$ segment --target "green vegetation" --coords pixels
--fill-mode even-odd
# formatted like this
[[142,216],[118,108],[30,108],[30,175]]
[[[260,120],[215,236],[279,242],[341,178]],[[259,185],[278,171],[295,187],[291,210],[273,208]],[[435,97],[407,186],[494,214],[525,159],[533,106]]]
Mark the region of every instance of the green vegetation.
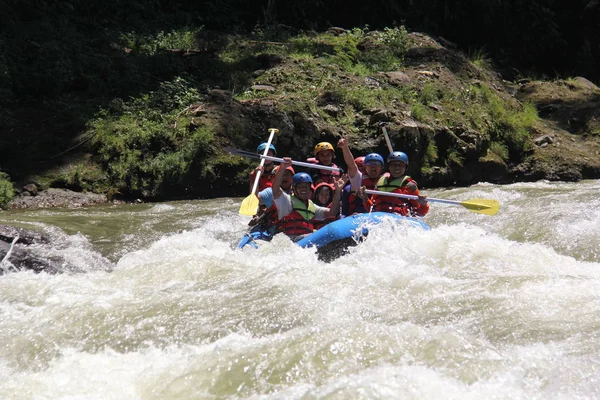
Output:
[[468,51],[467,56],[472,63],[480,68],[487,69],[492,68],[492,61],[488,54],[483,47],[476,49],[472,49]]
[[[518,161],[530,144],[529,132],[538,119],[534,105],[514,103],[483,83],[474,84],[466,78],[450,86],[432,74],[399,83],[389,81],[385,72],[415,70],[408,57],[413,38],[403,26],[318,32],[255,24],[259,18],[275,17],[274,11],[252,10],[252,17],[237,10],[235,0],[205,3],[201,11],[194,4],[176,0],[172,3],[109,0],[84,7],[69,0],[57,3],[44,1],[26,2],[32,8],[26,18],[14,4],[7,8],[7,23],[0,31],[0,127],[12,134],[0,136],[0,160],[16,182],[34,178],[43,185],[155,199],[209,195],[204,188],[223,189],[220,194],[235,194],[246,188],[249,162],[221,154],[223,145],[254,146],[264,137],[263,126],[272,114],[286,113],[285,117],[310,127],[309,131],[349,132],[371,147],[374,128],[369,116],[380,111],[389,113],[397,121],[408,115],[430,127],[475,131],[488,148],[506,161]],[[398,137],[398,145],[419,154],[424,167],[464,165],[471,161],[456,143],[438,143],[431,136],[420,141]],[[212,89],[228,90],[243,105],[233,114],[218,113],[231,110],[219,103],[214,113],[206,111]],[[470,53],[466,68],[488,70],[492,62],[482,47]],[[249,89],[254,84],[272,85],[274,92]],[[271,102],[275,113],[265,113],[257,104]],[[213,31],[214,25],[227,26],[236,21],[228,31]],[[287,144],[289,152],[300,152],[296,143]],[[290,12],[301,13],[295,6],[289,5]],[[248,26],[257,27],[250,34]]]
[[193,125],[193,119],[186,115],[202,97],[187,80],[177,78],[170,82],[163,82],[158,89],[128,102],[120,102],[112,113],[104,110],[92,124],[90,128],[94,133],[92,144],[95,154],[107,172],[109,185],[121,194],[148,197],[160,197],[166,195],[166,188],[181,183],[195,161],[199,161],[204,166],[214,136],[211,127]]
[[[535,106],[527,102],[522,106],[518,104],[514,105],[503,99],[495,92],[486,85],[471,86],[468,91],[468,97],[474,104],[468,115],[470,116],[472,125],[478,129],[482,129],[489,134],[491,141],[503,144],[509,151],[510,157],[514,159],[522,157],[523,151],[530,149],[532,145],[529,132],[533,126],[539,119]],[[500,152],[501,158],[504,152]]]
[[0,208],[5,208],[10,201],[11,201],[14,196],[14,188],[9,176],[5,173],[0,172]]
[[435,165],[435,164],[438,159],[438,149],[434,141],[430,141],[427,146],[423,160],[423,168],[428,168]]

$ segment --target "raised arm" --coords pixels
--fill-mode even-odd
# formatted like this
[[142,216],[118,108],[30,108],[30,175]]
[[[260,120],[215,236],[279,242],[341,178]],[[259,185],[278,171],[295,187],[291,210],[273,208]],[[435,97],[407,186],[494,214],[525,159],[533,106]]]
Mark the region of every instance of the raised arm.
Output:
[[350,178],[354,178],[358,172],[358,168],[354,160],[354,158],[348,146],[348,136],[346,135],[338,141],[337,147],[342,149],[344,160],[348,167],[348,175]]
[[331,206],[327,212],[325,212],[325,218],[337,217],[339,214],[341,194],[343,188],[348,177],[344,175],[339,179],[335,183],[335,188]]
[[272,186],[273,198],[278,199],[281,195],[282,191],[281,188],[281,184],[284,173],[285,175],[286,168],[292,165],[292,160],[288,157],[283,157],[283,162],[278,169],[273,182]]

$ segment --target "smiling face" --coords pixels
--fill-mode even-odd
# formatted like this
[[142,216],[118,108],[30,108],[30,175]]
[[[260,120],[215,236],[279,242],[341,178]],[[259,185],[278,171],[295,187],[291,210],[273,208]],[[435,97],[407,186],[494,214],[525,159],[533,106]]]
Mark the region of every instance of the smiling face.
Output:
[[331,201],[332,193],[331,188],[330,188],[326,186],[321,188],[320,188],[317,195],[317,200],[319,204],[320,205],[324,206],[328,205]]
[[300,199],[305,201],[311,199],[312,197],[312,184],[307,182],[301,182],[303,183],[299,183],[294,186],[294,194]]
[[365,170],[369,178],[374,179],[378,179],[381,174],[383,166],[382,164],[376,161],[371,161],[367,163],[365,163]]
[[318,152],[316,155],[316,159],[323,165],[324,165],[328,166],[332,164],[332,162],[334,155],[333,151],[329,150],[325,150]]
[[388,163],[388,167],[391,177],[396,178],[398,178],[404,176],[406,171],[406,165],[404,162],[395,160]]

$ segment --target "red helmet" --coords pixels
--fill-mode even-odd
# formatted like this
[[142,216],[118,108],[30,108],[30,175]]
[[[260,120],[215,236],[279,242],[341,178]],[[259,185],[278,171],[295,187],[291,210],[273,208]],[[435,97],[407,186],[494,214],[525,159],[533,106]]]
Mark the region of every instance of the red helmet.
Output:
[[365,157],[363,156],[359,156],[361,157],[356,157],[354,160],[356,165],[359,167],[364,167],[364,161]]
[[[293,176],[295,173],[295,171],[293,167],[292,166],[288,166],[287,168],[286,166],[286,171],[288,171],[292,173]],[[274,168],[274,173],[276,174],[280,166],[279,165]]]

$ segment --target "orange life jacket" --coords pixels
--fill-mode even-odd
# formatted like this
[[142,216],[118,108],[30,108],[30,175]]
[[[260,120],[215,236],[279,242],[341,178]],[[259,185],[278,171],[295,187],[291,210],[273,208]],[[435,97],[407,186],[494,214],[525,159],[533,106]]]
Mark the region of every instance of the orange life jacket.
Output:
[[[423,216],[430,210],[428,205],[422,206],[416,201],[391,196],[375,195],[373,199],[375,205],[373,210],[394,213],[406,216],[419,215]],[[412,191],[406,186],[410,183],[417,184],[411,177],[405,176],[401,178],[391,179],[389,173],[385,173],[377,183],[377,190],[387,192],[408,194],[415,195],[419,195],[418,189]]]

